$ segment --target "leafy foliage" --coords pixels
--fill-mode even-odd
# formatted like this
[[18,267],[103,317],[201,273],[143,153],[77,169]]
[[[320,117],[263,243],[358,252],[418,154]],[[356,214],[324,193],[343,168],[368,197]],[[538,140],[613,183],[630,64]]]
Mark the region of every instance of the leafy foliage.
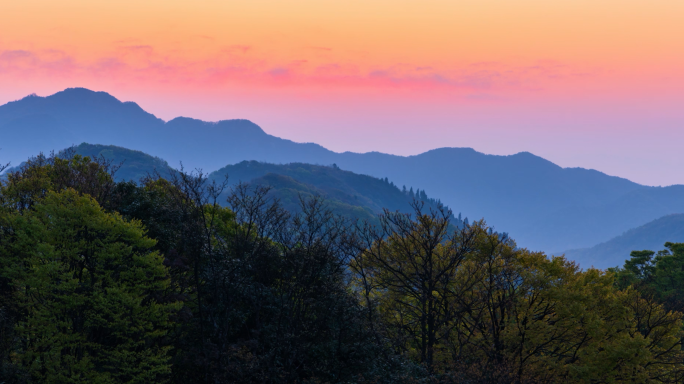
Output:
[[669,311],[657,302],[630,289],[616,290],[613,274],[592,269],[582,272],[575,264],[560,258],[547,259],[545,255],[517,248],[514,242],[488,230],[483,222],[477,222],[450,235],[446,230],[446,212],[423,212],[420,205],[416,205],[415,221],[402,214],[386,213],[382,219],[382,232],[366,227],[360,253],[352,264],[366,305],[379,311],[377,321],[384,325],[396,351],[422,362],[431,371],[447,380],[484,383],[615,382],[678,382],[684,357],[681,349],[681,313]]
[[661,303],[669,310],[684,312],[684,243],[676,243],[666,242],[664,250],[656,252],[648,250],[636,251],[631,252],[631,258],[625,261],[624,267],[612,269],[617,275],[617,285],[623,289],[632,286],[648,297],[652,297]]
[[10,281],[18,308],[26,315],[15,326],[22,345],[15,356],[33,379],[43,382],[140,382],[159,381],[170,372],[168,348],[160,342],[170,326],[169,315],[179,307],[175,303],[159,303],[156,296],[168,286],[168,275],[159,255],[149,251],[156,241],[143,236],[144,231],[139,223],[125,221],[118,214],[106,214],[91,197],[78,195],[74,190],[68,189],[61,192],[50,191],[27,212],[3,216],[3,225],[12,232],[2,241],[2,276]]

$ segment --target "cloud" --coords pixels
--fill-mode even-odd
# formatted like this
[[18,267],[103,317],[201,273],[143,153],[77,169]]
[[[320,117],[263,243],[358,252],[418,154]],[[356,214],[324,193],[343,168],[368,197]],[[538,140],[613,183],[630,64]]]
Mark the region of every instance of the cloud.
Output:
[[252,47],[248,45],[231,45],[224,49],[225,52],[232,53],[238,53],[245,54],[252,49]]
[[[397,90],[409,92],[440,92],[459,93],[464,99],[488,100],[495,96],[513,92],[537,92],[569,82],[576,88],[576,81],[588,82],[594,72],[586,68],[575,67],[553,60],[541,60],[518,65],[508,65],[498,62],[461,63],[457,65],[417,65],[404,62],[388,65],[364,66],[363,60],[325,60],[314,53],[297,60],[276,61],[247,45],[233,45],[219,49],[204,57],[182,56],[176,53],[161,52],[153,46],[144,44],[129,44],[115,47],[112,51],[97,58],[79,59],[59,50],[32,51],[21,49],[0,51],[0,71],[2,76],[9,74],[16,78],[39,79],[40,74],[98,81],[132,82],[152,87],[196,87],[200,89],[221,89],[228,84],[267,88],[271,85],[328,91],[345,89],[355,92]],[[329,52],[323,47],[310,47],[315,51]]]
[[[377,69],[367,72],[366,81],[371,85],[377,86],[408,87],[412,89],[430,87],[430,88],[457,89],[493,89],[502,76],[500,72],[479,70],[471,71],[461,69],[456,71],[438,71],[431,67],[414,67],[409,70],[402,70],[403,66],[384,69]],[[358,81],[363,83],[364,79],[361,77]]]
[[332,74],[339,73],[342,68],[342,65],[338,63],[328,63],[328,64],[317,66],[314,71],[315,75],[323,76],[327,74]]
[[120,39],[113,42],[116,44],[130,44],[141,41],[139,38],[123,38],[125,39]]
[[372,71],[367,75],[371,78],[381,78],[390,79],[392,78],[387,70],[376,70]]
[[128,46],[124,46],[119,49],[123,51],[127,54],[139,55],[146,56],[151,56],[154,52],[154,48],[150,45],[130,45]]
[[91,68],[96,72],[114,72],[122,70],[128,67],[126,64],[117,58],[109,57],[98,60],[96,64]]
[[501,100],[502,98],[498,96],[486,93],[475,93],[473,94],[469,94],[465,95],[465,98],[469,100],[478,101],[492,101]]
[[77,66],[72,57],[59,50],[46,50],[37,52],[25,50],[5,50],[0,53],[0,72],[12,74],[16,76],[34,76],[39,73],[43,73],[51,76],[63,74],[69,74],[73,73]]
[[276,67],[268,71],[268,72],[271,76],[280,78],[289,76],[291,71],[287,68],[280,67]]
[[151,52],[154,50],[152,46],[148,45],[134,45],[130,46],[127,46],[123,47],[124,49],[132,51],[136,51]]
[[7,61],[12,61],[26,59],[32,59],[36,57],[33,52],[25,50],[5,50],[0,53],[0,60]]
[[492,67],[501,66],[501,63],[494,61],[482,61],[478,62],[475,62],[470,64],[471,67],[483,68],[484,67]]
[[308,63],[310,61],[303,59],[299,60],[295,60],[290,63],[289,67],[299,67],[304,65]]

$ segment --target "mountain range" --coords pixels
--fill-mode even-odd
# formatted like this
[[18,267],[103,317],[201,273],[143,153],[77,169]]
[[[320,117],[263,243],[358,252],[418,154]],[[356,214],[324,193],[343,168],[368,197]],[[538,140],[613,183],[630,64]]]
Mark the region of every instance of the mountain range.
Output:
[[114,145],[144,152],[167,161],[173,166],[183,163],[186,168],[200,168],[211,171],[247,160],[278,164],[301,163],[336,166],[344,170],[388,180],[398,186],[420,188],[456,211],[474,219],[484,218],[499,231],[508,232],[522,247],[556,253],[568,249],[586,248],[620,235],[628,230],[669,214],[684,213],[684,186],[649,187],[593,170],[578,168],[563,168],[530,153],[524,152],[507,156],[487,155],[468,148],[440,148],[413,156],[398,156],[380,153],[335,153],[313,143],[297,143],[270,135],[249,120],[226,120],[213,123],[182,117],[166,122],[146,112],[135,103],[120,101],[106,93],[74,87],[47,97],[32,96],[0,106],[0,162],[11,160],[16,163],[40,151],[58,150],[82,142]]
[[619,236],[590,248],[571,250],[564,252],[566,257],[576,261],[583,266],[593,266],[604,269],[611,267],[622,266],[633,250],[647,250],[658,251],[664,249],[665,242],[684,242],[684,214],[672,214],[660,218],[628,231]]
[[[393,212],[414,213],[412,202],[417,199],[422,205],[422,211],[426,213],[444,206],[440,201],[429,197],[421,190],[401,190],[386,178],[382,179],[342,170],[335,166],[324,166],[300,163],[293,163],[284,165],[263,163],[252,161],[245,161],[224,167],[207,175],[208,180],[222,183],[227,180],[226,187],[217,202],[227,207],[229,194],[239,184],[269,187],[270,198],[277,198],[288,211],[295,212],[300,210],[300,197],[305,199],[315,196],[323,197],[326,205],[334,213],[351,219],[366,220],[374,224],[379,224],[377,215],[382,214],[385,208]],[[147,177],[171,177],[174,170],[166,161],[139,151],[111,145],[104,145],[83,143],[58,152],[58,156],[67,156],[71,153],[92,158],[103,158],[110,162],[116,169],[113,174],[116,181],[131,181],[138,182]],[[464,223],[460,215],[451,217],[452,225],[461,227]],[[7,169],[8,173],[17,171],[23,164]]]
[[[271,187],[274,197],[278,198],[289,211],[297,211],[299,207],[299,197],[323,196],[334,211],[348,217],[368,220],[377,224],[377,215],[383,213],[384,209],[406,213],[414,213],[411,203],[415,199],[421,201],[423,212],[427,213],[442,206],[440,201],[427,196],[424,190],[400,189],[386,178],[382,179],[343,170],[336,166],[322,166],[303,163],[273,164],[250,161],[245,161],[224,167],[210,174],[209,179],[221,181],[228,177],[228,186],[235,186],[238,182]],[[462,226],[461,215],[451,217],[453,225]]]

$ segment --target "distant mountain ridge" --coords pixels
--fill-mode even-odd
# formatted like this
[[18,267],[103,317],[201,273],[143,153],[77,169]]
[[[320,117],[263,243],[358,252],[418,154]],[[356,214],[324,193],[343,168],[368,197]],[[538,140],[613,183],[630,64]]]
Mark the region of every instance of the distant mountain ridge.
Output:
[[532,154],[524,152],[508,156],[485,155],[468,148],[440,148],[417,155],[404,157],[379,153],[335,153],[316,144],[298,143],[268,135],[261,128],[247,120],[228,120],[212,123],[186,118],[179,118],[165,122],[146,112],[134,103],[123,103],[103,92],[94,92],[84,89],[69,89],[47,97],[29,97],[0,107],[0,160],[20,161],[38,152],[64,148],[82,142],[109,144],[142,151],[166,160],[174,167],[182,161],[186,169],[200,168],[210,171],[246,160],[283,164],[295,162],[326,165],[337,164],[341,169],[382,178],[386,177],[397,185],[420,186],[431,196],[439,197],[443,203],[471,218],[484,218],[498,230],[508,232],[521,246],[547,251],[588,247],[667,214],[684,213],[684,186],[674,186],[662,188],[646,187],[621,178],[606,175],[597,171],[578,168],[563,168]]
[[630,256],[631,251],[638,250],[647,250],[658,251],[664,248],[665,242],[684,242],[684,214],[672,214],[660,218],[628,231],[619,236],[590,248],[570,250],[563,252],[567,258],[578,261],[583,268],[594,266],[598,268],[621,267]]
[[[300,198],[322,197],[326,205],[333,213],[355,220],[366,220],[373,224],[379,224],[378,216],[386,208],[393,212],[414,213],[411,203],[415,198],[423,203],[423,212],[439,209],[443,205],[437,200],[429,198],[423,190],[401,190],[387,179],[381,179],[342,170],[335,166],[325,166],[297,163],[281,165],[261,163],[254,161],[244,161],[235,165],[229,165],[208,175],[208,179],[222,183],[228,175],[228,187],[219,198],[219,205],[228,205],[227,198],[236,185],[241,183],[271,187],[270,197],[278,199],[285,209],[291,212],[298,212],[300,208]],[[131,181],[138,182],[148,176],[153,177],[159,175],[168,179],[174,171],[165,161],[142,152],[111,145],[82,144],[58,152],[57,156],[63,157],[75,154],[92,158],[104,158],[117,168],[113,178],[118,181]],[[460,215],[451,217],[452,225],[461,227],[464,223]],[[21,165],[7,171],[16,171]]]
[[[163,177],[168,177],[172,169],[167,162],[162,159],[149,155],[141,151],[131,150],[126,148],[110,145],[106,145],[82,143],[80,145],[71,147],[57,152],[56,155],[63,158],[71,151],[75,154],[92,158],[104,158],[117,168],[114,177],[117,181],[133,181],[137,182],[142,178],[148,176],[153,176],[157,173]],[[19,170],[25,163],[21,163],[7,169],[7,173]],[[49,155],[47,152],[43,155]]]
[[157,174],[167,178],[169,177],[172,169],[165,160],[151,156],[141,151],[131,150],[116,146],[96,145],[85,143],[81,144],[72,148],[74,152],[82,156],[88,156],[92,158],[103,157],[119,168],[113,176],[119,181],[137,181],[147,176],[153,176]]
[[[384,209],[406,213],[414,213],[410,204],[415,198],[424,204],[423,209],[426,214],[431,209],[436,210],[442,205],[439,200],[428,197],[424,190],[410,188],[402,190],[388,180],[342,170],[335,166],[324,166],[301,163],[279,164],[262,163],[254,161],[245,161],[224,167],[210,174],[208,178],[221,182],[228,176],[229,185],[234,186],[241,183],[274,187],[274,197],[278,198],[289,211],[297,211],[299,207],[299,196],[310,196],[319,195],[327,199],[335,211],[349,217],[354,216],[376,222],[376,215],[383,213]],[[462,226],[461,215],[452,217],[453,225]]]

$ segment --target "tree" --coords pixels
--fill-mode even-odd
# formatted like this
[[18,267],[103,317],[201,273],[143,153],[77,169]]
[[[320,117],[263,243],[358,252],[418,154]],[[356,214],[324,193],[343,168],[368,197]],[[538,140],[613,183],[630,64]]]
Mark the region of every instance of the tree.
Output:
[[438,349],[458,316],[453,306],[455,298],[461,295],[463,287],[455,285],[456,272],[461,267],[474,244],[475,231],[465,229],[448,234],[451,212],[443,208],[427,213],[422,212],[423,203],[414,200],[415,220],[408,215],[386,211],[380,218],[381,226],[379,230],[367,226],[361,236],[361,249],[350,265],[355,272],[370,311],[377,307],[398,350],[416,358],[430,370],[434,368],[436,356],[440,353]]
[[204,383],[213,382],[237,383],[331,381],[349,380],[361,374],[388,382],[412,365],[394,357],[366,325],[364,312],[350,292],[346,265],[345,238],[350,235],[346,223],[326,209],[321,198],[301,199],[299,214],[290,214],[270,197],[268,187],[238,185],[228,197],[229,209],[218,205],[217,197],[221,195],[222,185],[209,182],[201,173],[190,174],[179,172],[170,180],[148,180],[141,186],[118,184],[112,199],[112,207],[145,223],[160,240],[156,247],[167,256],[165,262],[169,265],[173,283],[184,298],[185,306],[176,318],[178,322],[171,336],[177,351],[173,358],[173,381],[181,383],[194,382]]
[[665,249],[655,252],[650,250],[632,251],[630,259],[626,260],[623,268],[614,268],[610,270],[616,274],[616,285],[622,289],[633,287],[647,297],[652,297],[670,310],[684,312],[684,243],[676,243],[666,242]]
[[643,298],[635,291],[618,291],[614,286],[614,275],[593,269],[581,272],[575,264],[559,257],[548,259],[545,255],[527,251],[493,233],[478,238],[476,250],[467,262],[482,265],[469,270],[475,272],[477,282],[461,301],[463,310],[450,343],[455,371],[468,373],[465,378],[482,382],[522,383],[571,382],[636,382],[654,380],[668,381],[679,375],[676,361],[682,357],[680,340],[681,314],[668,312],[656,303]]
[[4,206],[22,210],[29,208],[49,191],[59,191],[70,188],[80,193],[92,196],[101,206],[106,207],[116,184],[112,175],[118,170],[118,166],[113,164],[103,157],[98,158],[82,157],[71,150],[67,150],[57,155],[53,153],[49,156],[40,155],[30,159],[16,171],[8,171],[6,181],[2,186],[0,197]]
[[592,269],[581,272],[576,264],[559,257],[549,259],[545,255],[518,248],[513,241],[478,222],[447,234],[449,212],[422,213],[418,204],[415,218],[387,211],[381,221],[383,225],[380,231],[365,226],[359,251],[350,266],[355,273],[360,298],[369,310],[369,324],[385,332],[397,350],[425,365],[436,380],[447,382],[505,383],[602,382],[676,382],[681,375],[682,361],[681,340],[682,314],[668,311],[656,302],[632,290],[617,290],[613,273]]
[[326,208],[321,198],[301,199],[301,213],[292,215],[283,210],[277,202],[268,198],[268,188],[239,185],[229,199],[231,214],[224,214],[224,208],[205,206],[206,223],[212,223],[210,239],[214,250],[211,255],[206,254],[200,273],[203,282],[201,287],[210,356],[208,382],[341,382],[362,374],[385,382],[404,370],[401,363],[396,361],[366,326],[364,313],[349,290],[345,261],[347,227],[344,221]]
[[81,196],[71,188],[59,192],[49,191],[26,211],[2,215],[2,227],[9,228],[10,236],[2,237],[2,276],[11,282],[15,299],[24,314],[17,326],[21,350],[14,357],[35,380],[42,382],[88,382],[101,383],[116,382],[139,383],[164,381],[170,372],[169,351],[163,340],[170,326],[169,318],[179,307],[178,303],[158,302],[158,295],[168,287],[169,281],[167,270],[159,254],[150,250],[156,242],[144,236],[144,230],[138,221],[128,222],[115,213],[106,213],[90,196]]

